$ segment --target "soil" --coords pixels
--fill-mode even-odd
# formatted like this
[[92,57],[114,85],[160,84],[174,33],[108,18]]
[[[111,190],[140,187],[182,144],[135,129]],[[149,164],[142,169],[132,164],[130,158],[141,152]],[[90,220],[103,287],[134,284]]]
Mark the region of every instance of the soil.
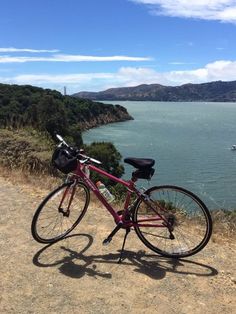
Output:
[[110,232],[114,226],[113,220],[107,212],[93,202],[82,221],[66,239],[52,245],[41,245],[33,240],[30,230],[33,213],[39,203],[49,191],[33,190],[28,186],[14,184],[4,178],[0,177],[0,243],[1,253],[0,257],[1,267],[0,290],[0,313],[126,313],[176,313],[180,314],[195,313],[236,313],[236,272],[235,259],[236,245],[233,239],[218,238],[214,236],[205,249],[193,257],[179,260],[168,259],[154,254],[146,248],[132,231],[128,237],[126,246],[125,259],[121,265],[117,263],[124,233],[124,229],[120,231],[108,246],[103,246],[102,241]]

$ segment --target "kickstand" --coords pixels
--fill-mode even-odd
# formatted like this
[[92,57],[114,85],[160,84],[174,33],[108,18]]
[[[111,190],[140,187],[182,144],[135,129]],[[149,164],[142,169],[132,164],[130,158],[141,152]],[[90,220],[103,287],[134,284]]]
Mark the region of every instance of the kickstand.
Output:
[[124,260],[123,256],[124,250],[126,239],[131,229],[128,227],[127,229],[126,227],[126,232],[124,238],[122,247],[119,260],[118,259],[118,263],[122,263],[123,259]]

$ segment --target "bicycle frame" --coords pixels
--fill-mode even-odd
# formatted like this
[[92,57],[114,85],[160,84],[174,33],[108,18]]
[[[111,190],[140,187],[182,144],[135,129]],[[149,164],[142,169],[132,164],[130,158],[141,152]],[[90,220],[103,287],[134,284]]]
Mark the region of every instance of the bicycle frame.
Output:
[[[135,183],[138,179],[132,179],[128,181],[118,178],[95,166],[91,164],[83,163],[83,164],[79,162],[77,168],[73,173],[76,176],[82,179],[82,180],[92,191],[110,213],[114,219],[117,224],[122,223],[124,227],[133,227],[137,226],[142,227],[168,227],[169,224],[167,220],[162,216],[151,206],[152,210],[157,214],[157,218],[151,218],[139,219],[139,222],[135,224],[131,221],[125,221],[125,218],[128,212],[128,209],[131,204],[130,203],[132,192],[137,196],[137,200],[140,199],[146,203],[147,203],[146,197],[148,196],[142,193],[135,187]],[[126,187],[127,189],[126,198],[124,204],[124,210],[122,215],[119,215],[111,205],[107,201],[101,193],[97,187],[85,172],[85,166],[90,170],[88,171],[93,171],[101,175]],[[156,224],[149,222],[154,222],[160,221],[163,223]],[[163,209],[160,207],[161,211]]]
[[[103,245],[108,245],[119,230],[124,229],[125,233],[118,263],[122,263],[125,244],[128,235],[133,228],[144,245],[153,251],[165,257],[178,258],[192,256],[206,246],[212,233],[212,221],[210,213],[205,204],[192,192],[180,187],[171,185],[154,186],[144,190],[135,185],[138,179],[152,177],[154,170],[151,166],[155,164],[153,159],[139,158],[128,158],[124,160],[136,168],[130,180],[122,180],[100,168],[101,162],[84,154],[82,150],[75,149],[67,144],[61,136],[57,135],[59,142],[58,148],[53,156],[56,168],[67,174],[70,168],[74,169],[68,176],[65,182],[49,193],[39,205],[34,215],[31,226],[31,232],[34,239],[41,244],[52,243],[65,238],[80,222],[87,210],[90,200],[90,189],[96,197],[109,212],[114,219],[115,225],[113,229],[102,242]],[[89,175],[90,171],[106,178],[124,187],[126,191],[126,195],[123,208],[110,202],[108,193],[104,190],[100,189],[100,185],[94,182]],[[62,162],[67,155],[66,163]],[[69,156],[77,158],[70,160]]]

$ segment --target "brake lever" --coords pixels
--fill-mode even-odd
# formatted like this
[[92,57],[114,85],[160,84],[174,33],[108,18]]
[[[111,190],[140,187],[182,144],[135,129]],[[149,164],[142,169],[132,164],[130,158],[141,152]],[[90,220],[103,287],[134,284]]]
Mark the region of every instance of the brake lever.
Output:
[[100,165],[101,164],[103,163],[101,162],[100,161],[85,155],[80,153],[78,156],[80,156],[85,159],[81,162],[84,163],[88,161],[91,161],[92,162]]

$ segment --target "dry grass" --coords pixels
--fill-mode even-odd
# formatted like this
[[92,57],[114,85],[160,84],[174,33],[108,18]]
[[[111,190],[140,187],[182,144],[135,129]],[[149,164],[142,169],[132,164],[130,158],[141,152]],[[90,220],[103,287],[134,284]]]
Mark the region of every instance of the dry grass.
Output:
[[52,168],[50,162],[53,148],[52,143],[45,135],[35,131],[31,129],[24,129],[14,130],[0,129],[0,144],[1,148],[0,155],[0,164],[5,167],[12,169],[20,169],[40,173],[52,173]]
[[51,190],[63,182],[60,178],[43,174],[37,174],[35,173],[33,174],[28,171],[24,171],[20,169],[15,170],[4,168],[6,167],[0,166],[0,168],[1,176],[5,178],[7,182],[8,181],[14,184],[15,185],[20,186],[22,190],[32,191],[32,194],[36,193],[39,194],[47,192]]
[[213,223],[213,228],[214,232],[213,233],[212,240],[215,242],[221,242],[222,238],[228,239],[230,241],[236,240],[236,211],[229,211],[221,209],[219,210],[215,210],[211,212]]

